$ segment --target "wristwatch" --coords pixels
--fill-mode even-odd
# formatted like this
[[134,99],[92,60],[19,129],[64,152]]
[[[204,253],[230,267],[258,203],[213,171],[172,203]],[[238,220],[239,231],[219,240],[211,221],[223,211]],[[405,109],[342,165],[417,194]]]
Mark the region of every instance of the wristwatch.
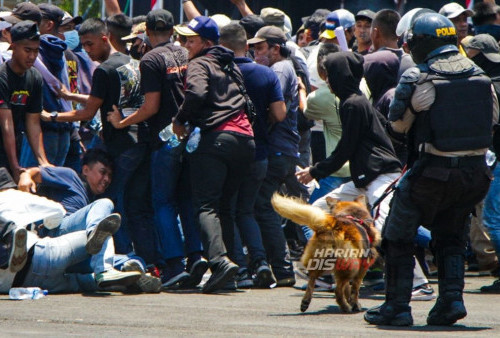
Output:
[[51,111],[51,121],[53,122],[57,122],[58,113],[57,111],[53,111],[52,113]]

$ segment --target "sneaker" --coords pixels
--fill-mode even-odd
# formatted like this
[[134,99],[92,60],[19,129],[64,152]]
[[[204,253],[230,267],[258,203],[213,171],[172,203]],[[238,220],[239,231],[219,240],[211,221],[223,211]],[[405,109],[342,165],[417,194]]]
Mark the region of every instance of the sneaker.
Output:
[[190,274],[185,271],[182,271],[182,272],[168,279],[164,278],[162,278],[162,288],[167,290],[170,289],[170,290],[179,288],[181,284],[185,281],[190,278]]
[[121,217],[118,213],[114,213],[101,220],[89,234],[86,246],[86,250],[89,254],[94,255],[98,253],[101,250],[105,240],[109,237],[115,234],[118,230],[120,226],[121,221]]
[[490,285],[484,286],[480,288],[480,292],[483,293],[500,294],[500,279],[494,281],[492,285]]
[[226,257],[214,267],[212,269],[212,274],[207,282],[203,285],[202,292],[205,293],[212,293],[218,290],[223,288],[229,280],[231,280],[238,271],[238,266],[231,261]]
[[255,273],[255,278],[253,283],[258,287],[261,288],[269,288],[272,284],[276,283],[276,281],[273,276],[272,272],[268,264],[265,260],[261,260],[256,266]]
[[435,293],[433,288],[427,284],[423,284],[412,289],[411,301],[429,301],[435,299],[436,297]]
[[232,280],[227,281],[223,288],[221,289],[228,291],[234,291],[238,288],[235,280],[234,279],[230,279]]
[[95,275],[95,279],[97,283],[98,287],[103,288],[113,286],[127,286],[131,285],[139,280],[142,274],[138,271],[120,271],[113,269],[106,271],[102,272]]
[[246,289],[251,288],[254,286],[254,282],[247,268],[240,268],[238,272],[235,276],[235,279],[237,288],[242,289]]
[[141,273],[141,277],[137,281],[135,284],[136,288],[139,292],[150,293],[160,293],[162,285],[160,278],[145,272],[142,265],[137,259],[132,259],[126,262],[125,262],[122,268],[122,271],[137,271]]
[[11,233],[12,236],[11,253],[9,257],[9,262],[8,264],[10,272],[14,273],[18,272],[25,266],[27,259],[27,230],[24,228],[15,228]]
[[276,283],[275,283],[270,287],[292,287],[295,285],[296,281],[294,277],[285,277],[287,278],[278,279]]
[[180,288],[189,289],[196,288],[200,283],[203,278],[204,275],[208,269],[208,263],[205,259],[201,258],[194,263],[193,264],[190,269],[189,272],[190,277],[182,282],[181,281]]

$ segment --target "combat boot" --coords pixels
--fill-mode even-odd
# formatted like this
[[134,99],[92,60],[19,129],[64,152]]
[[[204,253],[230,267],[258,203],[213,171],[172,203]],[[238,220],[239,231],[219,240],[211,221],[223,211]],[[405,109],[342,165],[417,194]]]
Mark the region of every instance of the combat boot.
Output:
[[386,276],[386,299],[383,304],[370,309],[365,313],[364,318],[368,323],[376,325],[408,326],[413,325],[413,319],[411,313],[410,301],[413,283],[413,271],[415,262],[412,255],[408,255],[400,256],[396,258],[392,257],[388,254],[386,258],[386,264],[385,268]]
[[465,271],[463,250],[459,248],[445,248],[436,252],[436,258],[438,266],[439,296],[434,307],[430,311],[427,320],[427,325],[452,325],[458,320],[464,318],[467,314],[463,299],[464,277]]

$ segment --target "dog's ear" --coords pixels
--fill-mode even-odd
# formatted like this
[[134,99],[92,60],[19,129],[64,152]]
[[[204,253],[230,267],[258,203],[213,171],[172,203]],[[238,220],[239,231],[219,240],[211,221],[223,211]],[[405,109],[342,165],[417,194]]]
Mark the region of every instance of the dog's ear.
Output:
[[362,194],[357,197],[356,198],[354,201],[359,203],[362,204],[362,205],[367,207],[367,200],[365,195],[363,194]]
[[330,209],[336,208],[335,207],[340,200],[336,198],[329,197],[325,197],[327,198],[325,199],[327,204]]

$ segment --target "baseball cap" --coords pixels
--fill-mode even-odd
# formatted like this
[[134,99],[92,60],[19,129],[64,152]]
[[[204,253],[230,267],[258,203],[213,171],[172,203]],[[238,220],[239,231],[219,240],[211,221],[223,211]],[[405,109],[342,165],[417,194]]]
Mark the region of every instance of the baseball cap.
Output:
[[241,26],[242,25],[247,33],[247,36],[254,36],[259,29],[265,26],[265,24],[263,20],[260,16],[254,14],[243,17],[239,22]]
[[12,188],[16,190],[17,186],[14,181],[8,170],[4,167],[0,167],[0,190],[8,189]]
[[357,21],[363,19],[368,19],[370,22],[373,21],[374,15],[375,17],[375,12],[374,12],[370,10],[366,9],[358,12],[355,16],[355,21]]
[[122,38],[121,40],[126,41],[132,40],[139,37],[139,35],[143,34],[146,30],[146,22],[142,22],[138,24],[132,29],[132,33]]
[[254,38],[248,40],[247,42],[249,45],[259,43],[265,41],[272,43],[283,44],[287,41],[285,34],[283,30],[275,26],[266,26],[258,30]]
[[174,27],[175,31],[179,34],[185,36],[199,36],[217,43],[219,39],[219,30],[217,25],[215,21],[209,17],[203,16],[198,16],[193,19],[189,22],[187,26],[183,26],[179,25]]
[[281,28],[285,33],[289,33],[289,29],[285,26],[285,13],[279,9],[270,7],[266,7],[261,10],[260,15],[266,25],[275,26]]
[[462,40],[462,45],[467,48],[470,48],[480,50],[489,61],[496,63],[500,63],[500,49],[498,44],[494,37],[488,34],[479,34],[467,39]]
[[30,20],[26,20],[18,23],[14,25],[11,29],[11,36],[12,42],[14,42],[27,39],[27,40],[31,40],[35,38],[40,36],[39,30],[36,22]]
[[158,9],[151,11],[147,14],[146,21],[146,25],[147,29],[154,31],[164,31],[172,29],[174,25],[174,20],[172,14],[168,11],[164,9]]
[[329,39],[333,39],[336,38],[335,30],[330,29],[326,29],[320,34],[319,38]]
[[350,12],[344,9],[340,9],[332,12],[326,17],[327,24],[330,23],[334,23],[335,25],[334,29],[335,28],[339,26],[341,26],[345,29],[347,29],[355,25],[355,19],[354,15]]
[[440,14],[450,19],[456,18],[457,17],[463,13],[464,13],[469,17],[473,15],[474,13],[471,9],[466,9],[459,4],[455,2],[453,2],[443,6],[439,11],[439,15]]
[[38,6],[41,12],[42,18],[43,19],[45,19],[53,21],[56,25],[60,25],[64,16],[64,11],[62,10],[58,7],[54,5],[46,3],[42,3],[38,5]]
[[231,19],[227,16],[223,14],[215,14],[209,17],[213,20],[214,20],[217,25],[219,29],[231,23]]
[[78,25],[82,23],[83,22],[83,18],[81,16],[77,16],[73,17],[72,15],[65,11],[62,19],[61,26],[68,24],[72,22],[76,25]]
[[10,15],[2,19],[10,23],[15,24],[24,20],[30,20],[35,22],[40,23],[42,18],[42,13],[38,6],[30,2],[22,2],[17,4]]

